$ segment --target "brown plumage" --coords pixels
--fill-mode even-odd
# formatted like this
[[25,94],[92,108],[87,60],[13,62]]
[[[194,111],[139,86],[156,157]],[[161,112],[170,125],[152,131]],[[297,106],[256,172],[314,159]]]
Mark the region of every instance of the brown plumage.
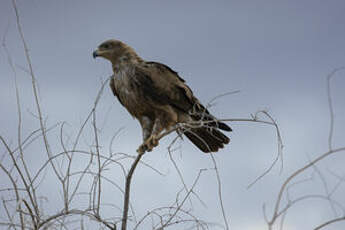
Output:
[[231,131],[230,127],[224,123],[217,121],[193,94],[192,90],[188,87],[183,79],[174,70],[163,64],[156,62],[151,62],[145,61],[137,55],[133,49],[121,41],[115,40],[109,40],[102,43],[93,54],[94,57],[102,57],[110,61],[112,64],[114,74],[111,78],[110,82],[110,86],[114,94],[133,117],[139,120],[143,131],[143,144],[139,147],[138,152],[142,153],[146,151],[151,151],[154,147],[158,145],[158,135],[164,130],[171,130],[179,123],[188,124],[183,126],[179,130],[197,146],[202,152],[216,152],[231,140],[219,130]]

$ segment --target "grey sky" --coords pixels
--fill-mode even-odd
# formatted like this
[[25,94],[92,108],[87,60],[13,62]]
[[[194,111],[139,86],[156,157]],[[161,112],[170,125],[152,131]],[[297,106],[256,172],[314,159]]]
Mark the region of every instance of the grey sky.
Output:
[[[243,123],[230,123],[234,131],[231,135],[232,143],[216,155],[222,177],[224,202],[232,229],[253,230],[266,228],[261,207],[265,201],[270,216],[279,187],[288,175],[321,152],[326,151],[329,125],[329,115],[327,105],[326,76],[335,68],[345,65],[345,0],[302,0],[276,1],[272,0],[252,1],[152,1],[100,1],[82,0],[68,1],[18,0],[18,6],[39,86],[41,103],[49,125],[65,120],[69,125],[68,129],[73,135],[89,111],[103,79],[111,75],[111,66],[106,60],[93,60],[92,51],[103,41],[112,37],[121,40],[132,46],[144,59],[165,63],[178,72],[187,82],[199,99],[205,103],[219,94],[236,90],[240,93],[219,99],[211,111],[220,118],[244,118],[260,109],[267,109],[277,121],[281,129],[284,143],[284,170],[280,176],[278,166],[269,174],[248,191],[245,187],[268,167],[276,155],[276,140],[274,129],[263,125]],[[145,160],[168,175],[162,177],[143,167],[137,170],[132,197],[139,216],[145,214],[148,209],[173,202],[175,193],[181,185],[167,154],[166,148],[171,141],[171,137],[163,141],[155,151],[145,156]],[[23,51],[16,27],[14,13],[9,0],[0,0],[0,35],[2,39],[6,31],[6,44],[16,64],[26,133],[37,127],[38,123],[29,112],[35,112],[29,76],[20,67],[27,68]],[[134,153],[141,140],[141,133],[138,122],[132,119],[107,88],[100,103],[99,114],[99,124],[107,117],[106,124],[101,134],[103,146],[108,146],[113,133],[121,127],[125,127],[114,146],[120,152]],[[0,134],[15,143],[17,122],[13,75],[2,47],[0,53],[0,108]],[[332,212],[324,201],[302,203],[290,210],[286,220],[286,229],[309,229],[332,217]],[[197,213],[211,221],[221,222],[214,172],[208,171],[198,185],[198,191],[202,199],[208,203],[207,208],[201,206]],[[208,155],[199,153],[186,139],[182,144],[182,155],[176,155],[189,186],[200,168],[213,166]],[[335,146],[344,145],[345,113],[344,71],[339,73],[332,83],[335,111]],[[297,196],[314,192],[324,193],[320,180],[316,178],[313,182],[297,188],[293,194]],[[340,174],[344,173],[344,157],[338,156],[337,161],[328,160],[321,166]],[[28,158],[34,159],[41,154],[34,145],[32,153]],[[344,204],[343,187],[335,198]],[[345,229],[345,224],[337,224],[328,229]],[[50,136],[52,143],[58,145],[57,134]],[[331,188],[336,182],[328,173]],[[111,202],[113,198],[110,192],[107,196]],[[91,135],[85,137],[85,142],[90,139]],[[123,178],[113,178],[119,181]]]

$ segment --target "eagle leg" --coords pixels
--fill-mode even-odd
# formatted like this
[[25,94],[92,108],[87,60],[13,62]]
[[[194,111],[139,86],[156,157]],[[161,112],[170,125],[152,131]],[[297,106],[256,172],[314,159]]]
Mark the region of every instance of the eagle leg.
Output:
[[139,120],[142,127],[143,142],[144,142],[150,137],[153,130],[153,124],[152,120],[148,117],[146,116],[144,116],[139,119],[141,120]]
[[150,149],[147,143],[147,141],[151,135],[153,128],[153,124],[152,120],[148,117],[146,116],[142,116],[139,120],[140,123],[142,128],[143,140],[143,144],[141,144],[137,150],[137,151],[139,154],[143,154],[146,151],[152,151],[152,148]]
[[[155,121],[153,125],[151,131],[152,129],[151,135],[145,140],[147,132],[144,132],[143,133],[144,143],[140,145],[137,151],[139,154],[143,154],[146,151],[151,152],[154,147],[158,146],[159,143],[158,136],[163,130],[164,128],[161,123],[160,119],[155,119]],[[141,122],[143,126],[143,131],[144,131],[144,127],[143,123],[145,123],[146,122]]]
[[157,146],[158,144],[157,136],[156,135],[152,135],[145,141],[144,142],[144,143],[140,145],[137,151],[140,154],[142,154],[146,152],[146,151],[151,152],[153,148]]
[[162,119],[156,118],[154,123],[151,135],[148,140],[152,146],[153,147],[159,146],[158,145],[159,143],[158,136],[164,129],[164,127],[162,123]]

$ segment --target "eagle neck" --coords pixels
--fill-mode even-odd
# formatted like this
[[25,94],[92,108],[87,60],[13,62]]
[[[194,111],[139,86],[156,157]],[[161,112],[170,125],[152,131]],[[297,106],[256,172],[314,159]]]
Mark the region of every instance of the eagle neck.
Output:
[[127,53],[118,58],[113,60],[112,63],[112,65],[114,73],[121,71],[128,71],[126,70],[131,69],[135,66],[143,62],[143,61],[139,56],[134,53],[130,52],[132,53]]

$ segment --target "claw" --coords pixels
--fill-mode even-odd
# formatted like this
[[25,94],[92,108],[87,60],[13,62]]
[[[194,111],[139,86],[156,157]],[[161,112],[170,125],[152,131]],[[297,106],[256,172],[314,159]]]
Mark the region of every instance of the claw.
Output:
[[153,147],[154,147],[158,146],[159,142],[156,136],[151,136],[151,143]]
[[158,146],[158,142],[159,143],[157,138],[156,135],[152,135],[145,141],[146,145],[147,143],[148,149],[152,150],[154,147]]
[[147,149],[147,147],[144,143],[142,144],[141,144],[137,150],[138,153],[140,154],[144,154]]
[[138,153],[141,154],[145,153],[146,151],[150,152],[152,151],[154,147],[158,146],[159,141],[158,141],[156,136],[155,135],[151,135],[143,144],[141,144],[137,150]]

